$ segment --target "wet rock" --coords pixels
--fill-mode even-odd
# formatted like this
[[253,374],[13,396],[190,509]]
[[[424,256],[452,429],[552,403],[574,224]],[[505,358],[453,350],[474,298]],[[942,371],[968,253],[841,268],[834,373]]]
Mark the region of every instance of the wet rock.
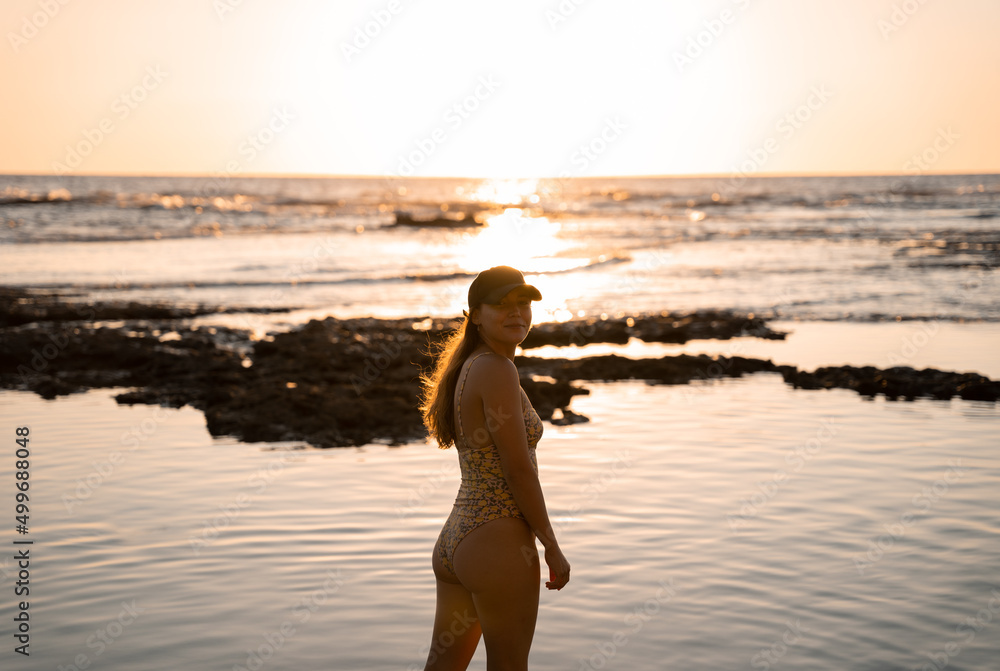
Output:
[[586,320],[574,320],[561,323],[545,323],[533,326],[528,335],[521,345],[523,350],[546,346],[564,347],[569,346],[581,346],[592,343],[607,343],[626,344],[630,337],[629,328],[625,319],[602,320],[593,318]]
[[706,355],[681,355],[658,358],[631,359],[615,355],[605,355],[572,360],[523,357],[516,359],[519,369],[534,374],[549,376],[557,380],[577,380],[614,381],[630,379],[643,380],[667,384],[684,384],[694,380],[724,377],[736,377],[755,372],[777,372],[778,368],[771,361],[738,357],[710,357]]
[[589,422],[589,418],[568,409],[567,409],[555,414],[550,420],[552,424],[561,426]]
[[446,228],[462,228],[479,227],[483,225],[473,217],[460,212],[453,216],[442,215],[425,218],[418,218],[406,212],[396,212],[394,225],[398,226],[417,227]]
[[709,339],[725,340],[737,337],[751,337],[780,340],[786,338],[786,333],[770,329],[764,320],[754,315],[720,310],[703,310],[687,315],[650,316],[637,321],[633,331],[634,336],[647,342],[685,343],[690,340]]
[[522,345],[523,350],[549,345],[556,346],[581,346],[592,343],[604,343],[625,344],[633,337],[646,342],[681,343],[699,339],[729,339],[737,337],[752,337],[770,339],[784,339],[788,334],[768,328],[766,321],[754,315],[722,310],[704,310],[689,314],[644,315],[632,317],[601,319],[595,318],[572,320],[561,323],[545,323],[534,326]]
[[[129,308],[128,315],[143,315],[118,328],[96,325],[81,316],[77,310],[99,312],[100,306],[71,306],[56,298],[7,292],[6,327],[0,328],[0,387],[29,390],[48,398],[100,387],[124,387],[116,399],[123,404],[190,405],[204,412],[211,435],[231,435],[246,441],[302,441],[321,447],[421,440],[426,436],[418,408],[420,371],[431,368],[431,345],[446,335],[454,322],[442,319],[323,319],[261,341],[251,342],[247,331],[191,326],[168,309],[171,320],[146,321],[152,310]],[[588,420],[569,408],[573,397],[589,393],[579,381],[636,379],[661,384],[685,384],[691,381],[766,372],[780,373],[790,385],[808,389],[848,388],[868,396],[882,394],[891,399],[948,398],[995,401],[1000,397],[1000,383],[974,373],[953,373],[927,369],[836,366],[807,372],[761,359],[680,355],[639,360],[610,355],[569,360],[522,356],[516,360],[526,394],[542,418],[561,425]],[[677,343],[691,337],[784,337],[750,315],[704,310],[689,316],[656,316],[537,326],[532,335],[545,344],[620,342],[632,336]],[[156,335],[170,331],[169,340]]]
[[48,294],[12,287],[0,287],[0,328],[39,322],[81,322],[143,320],[147,321],[189,319],[201,315],[231,313],[285,313],[295,308],[241,308],[225,309],[201,305],[197,306],[151,305],[128,301],[117,301],[90,303],[73,302],[70,295]]
[[573,396],[590,394],[589,390],[573,386],[567,380],[559,380],[553,381],[536,379],[525,375],[524,371],[520,371],[521,375],[521,385],[539,416],[544,420],[552,420],[554,415],[564,415],[569,412],[568,407]]
[[785,380],[797,388],[815,389],[846,388],[871,397],[881,394],[892,400],[902,399],[911,401],[917,398],[924,397],[945,400],[957,396],[969,400],[996,401],[1000,396],[1000,383],[975,373],[958,373],[929,369],[917,370],[910,367],[896,367],[888,369],[880,369],[870,366],[862,367],[838,366],[820,368],[810,373],[787,367],[781,371]]

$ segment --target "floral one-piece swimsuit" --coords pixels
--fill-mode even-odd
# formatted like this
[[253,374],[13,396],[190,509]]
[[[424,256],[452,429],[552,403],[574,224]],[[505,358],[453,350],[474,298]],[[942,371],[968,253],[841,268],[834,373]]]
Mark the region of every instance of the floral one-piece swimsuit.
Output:
[[[456,442],[462,478],[460,488],[452,510],[437,540],[436,550],[445,568],[454,574],[454,553],[460,542],[473,530],[490,521],[502,518],[524,518],[515,501],[502,469],[498,448],[493,444],[472,448],[465,438],[461,420],[461,397],[470,368],[478,357],[491,352],[484,352],[473,358],[467,365],[456,396]],[[537,468],[535,450],[543,431],[543,424],[522,388],[522,408],[530,459],[536,474]]]

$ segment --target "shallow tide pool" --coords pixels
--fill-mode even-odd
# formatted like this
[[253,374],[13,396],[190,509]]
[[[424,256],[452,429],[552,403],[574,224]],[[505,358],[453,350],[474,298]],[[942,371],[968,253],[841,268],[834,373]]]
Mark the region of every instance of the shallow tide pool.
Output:
[[[910,403],[866,400],[851,391],[796,391],[770,373],[682,387],[638,383],[587,384],[592,394],[574,399],[573,407],[592,421],[567,428],[548,425],[537,455],[548,507],[574,575],[562,592],[543,591],[531,663],[536,670],[621,669],[923,669],[946,660],[950,669],[993,670],[1000,645],[1000,409],[994,404],[921,400]],[[101,390],[48,401],[24,392],[0,392],[0,425],[8,438],[8,458],[0,459],[0,498],[13,518],[15,426],[31,427],[31,532],[19,536],[11,518],[2,565],[4,659],[26,669],[422,669],[435,601],[429,553],[459,485],[456,454],[427,444],[320,450],[293,444],[247,444],[209,437],[201,412],[114,404],[115,391]],[[12,619],[16,574],[11,541],[31,538],[30,658],[14,654]],[[470,668],[486,668],[482,644]]]

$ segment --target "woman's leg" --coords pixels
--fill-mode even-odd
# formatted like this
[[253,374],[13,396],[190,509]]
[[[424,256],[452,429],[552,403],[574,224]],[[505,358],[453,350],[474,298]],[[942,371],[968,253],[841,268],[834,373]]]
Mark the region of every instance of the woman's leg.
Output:
[[487,650],[487,671],[526,671],[529,652],[536,624],[540,586],[539,562],[534,537],[525,521],[517,518],[501,518],[482,525],[467,535],[454,553],[455,573],[471,594]]
[[437,581],[437,602],[430,649],[424,671],[465,671],[479,643],[481,631],[474,602],[471,595],[443,565],[435,547],[432,562]]

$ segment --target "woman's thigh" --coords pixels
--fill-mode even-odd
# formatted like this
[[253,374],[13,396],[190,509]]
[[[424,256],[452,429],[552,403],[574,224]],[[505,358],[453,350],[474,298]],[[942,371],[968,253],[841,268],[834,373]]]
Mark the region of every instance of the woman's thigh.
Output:
[[489,657],[502,655],[516,662],[526,662],[537,618],[540,584],[539,560],[534,537],[525,521],[518,518],[501,518],[484,524],[468,534],[459,545],[454,554],[455,573],[462,584],[472,594]]
[[425,671],[452,671],[456,669],[466,669],[478,645],[481,633],[474,603],[471,594],[459,584],[438,579],[437,584],[437,598],[435,618]]

